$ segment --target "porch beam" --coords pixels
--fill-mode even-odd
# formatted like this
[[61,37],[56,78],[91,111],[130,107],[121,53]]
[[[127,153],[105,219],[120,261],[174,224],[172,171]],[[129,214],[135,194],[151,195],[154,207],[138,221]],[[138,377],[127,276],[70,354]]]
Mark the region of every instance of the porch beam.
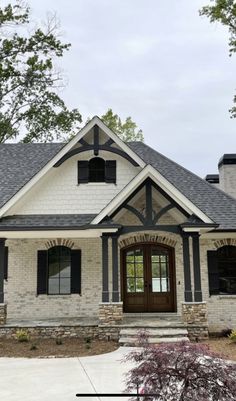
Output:
[[191,233],[192,238],[193,256],[193,261],[194,281],[194,301],[197,302],[202,302],[202,298],[201,279],[200,260],[199,238],[199,233]]
[[4,303],[4,271],[5,253],[5,238],[0,238],[0,303]]
[[192,302],[193,300],[192,290],[191,281],[190,261],[189,244],[189,235],[184,233],[182,234],[183,248],[183,255],[184,275],[184,288],[185,286],[184,292],[185,298],[185,302]]
[[181,234],[181,230],[179,226],[177,225],[142,225],[138,226],[126,226],[120,229],[119,233],[120,235],[123,234],[135,232],[140,231],[148,231],[146,230],[153,231],[163,231],[170,232],[178,234]]
[[112,239],[112,301],[115,302],[119,302],[119,280],[118,261],[118,238],[117,236],[113,236]]
[[102,237],[102,302],[109,302],[109,279],[108,260],[108,240],[109,236],[105,234],[103,234]]

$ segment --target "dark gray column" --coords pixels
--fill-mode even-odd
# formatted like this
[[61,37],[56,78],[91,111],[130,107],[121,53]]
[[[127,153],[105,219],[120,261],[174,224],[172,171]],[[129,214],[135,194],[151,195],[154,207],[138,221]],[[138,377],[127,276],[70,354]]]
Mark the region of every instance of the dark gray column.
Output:
[[102,237],[102,302],[109,302],[109,281],[108,262],[108,239],[109,237],[107,235],[103,234]]
[[185,292],[184,290],[185,298],[185,302],[192,302],[193,300],[191,282],[191,278],[190,263],[189,244],[189,234],[185,233],[182,234],[183,246],[183,254],[184,274],[184,278]]
[[192,238],[193,254],[193,260],[194,280],[194,301],[197,302],[202,302],[202,298],[201,279],[200,262],[200,258],[199,239],[199,233],[191,233]]
[[113,284],[112,295],[112,301],[115,302],[119,302],[119,281],[118,262],[118,240],[117,236],[113,236],[112,239],[112,280]]
[[5,252],[5,239],[1,238],[0,239],[0,303],[4,303],[4,270]]

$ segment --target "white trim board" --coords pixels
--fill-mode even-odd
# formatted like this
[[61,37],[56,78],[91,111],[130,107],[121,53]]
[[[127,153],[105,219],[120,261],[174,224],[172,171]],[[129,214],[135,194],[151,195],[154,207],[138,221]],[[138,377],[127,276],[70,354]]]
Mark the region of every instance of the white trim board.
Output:
[[95,217],[91,224],[98,224],[107,216],[111,215],[134,191],[146,178],[150,178],[158,185],[177,203],[189,214],[193,214],[200,218],[204,223],[214,223],[210,218],[197,207],[188,199],[175,187],[164,177],[155,169],[151,165],[147,165],[117,196]]
[[58,152],[47,164],[26,183],[12,198],[5,203],[0,210],[0,218],[23,197],[52,167],[68,152],[76,145],[79,140],[83,137],[96,125],[102,130],[125,152],[142,168],[146,165],[142,159],[134,152],[112,131],[103,123],[99,117],[95,116],[79,131],[77,135]]

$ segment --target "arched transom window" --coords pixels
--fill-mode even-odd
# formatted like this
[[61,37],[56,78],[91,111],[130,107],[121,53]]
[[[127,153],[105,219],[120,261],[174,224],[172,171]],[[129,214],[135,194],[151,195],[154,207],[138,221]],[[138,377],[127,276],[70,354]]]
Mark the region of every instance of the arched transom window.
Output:
[[105,162],[102,158],[98,157],[96,157],[89,160],[89,182],[104,182],[105,180]]
[[48,250],[48,294],[69,294],[71,291],[71,249],[65,246],[54,246]]

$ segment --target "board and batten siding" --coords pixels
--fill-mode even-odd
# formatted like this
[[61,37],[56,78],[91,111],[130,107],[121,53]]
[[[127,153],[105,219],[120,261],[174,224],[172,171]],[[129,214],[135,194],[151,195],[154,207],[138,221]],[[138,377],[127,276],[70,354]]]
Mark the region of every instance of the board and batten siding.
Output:
[[101,151],[98,155],[106,160],[117,160],[117,177],[116,184],[108,183],[98,183],[78,184],[78,173],[77,166],[78,160],[88,160],[95,156],[91,150],[80,155],[75,155],[63,163],[60,167],[51,169],[39,182],[8,211],[7,215],[22,214],[94,214],[100,212],[128,183],[140,172],[140,168],[134,166],[123,158],[109,152]]

